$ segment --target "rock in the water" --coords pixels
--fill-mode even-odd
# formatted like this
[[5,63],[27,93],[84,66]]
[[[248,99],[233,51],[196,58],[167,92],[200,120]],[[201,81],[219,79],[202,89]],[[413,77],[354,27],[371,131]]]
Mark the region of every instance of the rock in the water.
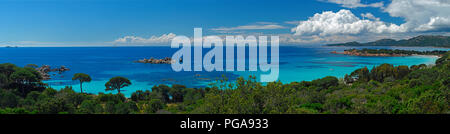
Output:
[[[148,59],[144,59],[146,58],[136,61],[138,63],[143,63],[158,64],[171,64],[177,61],[173,60],[169,57],[168,57],[161,59],[156,59],[152,57],[153,58]],[[180,59],[179,62],[182,62],[182,59]]]
[[43,80],[47,80],[51,79],[50,75],[48,74],[51,72],[58,72],[58,74],[60,74],[66,71],[69,71],[70,69],[64,66],[62,66],[59,68],[51,69],[51,66],[47,65],[44,65],[38,68],[35,69],[40,73],[40,76],[41,74]]

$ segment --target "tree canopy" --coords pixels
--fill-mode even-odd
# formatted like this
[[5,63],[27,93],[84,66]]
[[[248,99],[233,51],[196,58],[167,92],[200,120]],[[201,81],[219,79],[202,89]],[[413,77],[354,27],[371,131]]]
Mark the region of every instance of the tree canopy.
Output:
[[128,86],[132,84],[129,79],[125,78],[126,77],[116,76],[118,77],[114,77],[109,80],[105,85],[106,89],[104,90],[108,91],[113,90],[117,90],[119,94],[120,93],[120,89],[124,87]]
[[82,84],[82,83],[86,82],[90,82],[92,80],[90,76],[87,74],[81,73],[77,73],[73,76],[72,80],[79,80],[80,84],[80,89],[82,94],[83,93]]

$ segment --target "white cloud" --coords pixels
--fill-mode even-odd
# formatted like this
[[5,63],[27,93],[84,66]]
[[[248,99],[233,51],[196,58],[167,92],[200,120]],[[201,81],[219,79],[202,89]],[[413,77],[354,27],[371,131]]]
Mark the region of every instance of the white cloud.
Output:
[[256,22],[256,24],[267,25],[276,25],[278,23],[272,22]]
[[260,30],[277,29],[285,29],[286,27],[280,25],[274,24],[267,24],[267,22],[262,22],[265,24],[261,24],[261,22],[257,23],[259,24],[252,25],[248,25],[233,27],[228,27],[214,28],[210,30],[219,31],[226,31],[243,30]]
[[146,38],[134,36],[126,36],[115,40],[114,43],[123,43],[140,44],[150,44],[165,43],[169,43],[175,36],[176,38],[176,34],[170,33],[168,34],[164,34],[160,36],[153,36],[149,38]]
[[301,21],[296,20],[294,21],[286,21],[283,23],[294,25],[298,25]]
[[384,3],[382,2],[373,3],[369,4],[363,4],[362,5],[361,0],[318,0],[320,1],[324,1],[326,2],[339,4],[343,7],[350,8],[367,7],[377,7],[379,8],[384,6]]
[[445,33],[450,31],[450,0],[393,0],[385,7],[383,3],[361,4],[361,0],[319,0],[339,4],[345,7],[351,8],[362,7],[380,7],[382,11],[387,13],[392,17],[398,17],[404,19],[405,23],[401,24],[393,24],[384,22],[370,13],[361,14],[362,19],[356,16],[349,10],[344,9],[337,12],[333,12],[329,11],[321,13],[318,13],[306,20],[299,23],[297,27],[294,28],[290,31],[295,32],[295,35],[310,36],[316,35],[323,36],[329,36],[341,34],[351,35],[372,34],[383,34],[388,33],[392,34],[407,33],[439,32]]
[[[345,9],[343,9],[337,12],[327,11],[322,13],[318,13],[311,17],[305,21],[301,21],[299,25],[290,31],[295,32],[295,35],[315,35],[326,36],[340,34],[351,34],[374,33],[394,33],[405,32],[406,28],[402,25],[390,24],[380,21],[376,20],[362,20],[356,16],[350,11]],[[372,17],[376,18],[372,14],[371,18]]]
[[13,47],[17,46],[18,47],[83,47],[102,46],[110,46],[114,45],[108,42],[57,42],[39,41],[0,41],[0,47],[10,46]]
[[392,0],[391,4],[390,4],[383,10],[388,13],[391,17],[399,17],[404,18],[406,22],[404,25],[411,31],[421,32],[428,31],[437,31],[450,28],[450,0]]
[[379,21],[380,21],[380,18],[375,17],[373,14],[369,13],[364,13],[366,14],[361,14],[362,17],[374,20]]
[[358,39],[358,37],[349,35],[336,35],[324,37],[316,35],[308,36],[300,36],[289,34],[279,34],[280,43],[285,44],[296,44],[294,45],[303,44],[322,44],[333,43],[346,42],[353,41]]

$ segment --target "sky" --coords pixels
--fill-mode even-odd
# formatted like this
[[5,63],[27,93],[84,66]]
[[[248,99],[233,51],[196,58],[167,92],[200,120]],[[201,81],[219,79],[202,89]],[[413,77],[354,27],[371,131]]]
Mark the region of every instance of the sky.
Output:
[[366,42],[384,38],[403,39],[419,35],[450,35],[450,0],[0,0],[0,46],[86,46],[149,45],[169,45],[172,38],[179,35],[193,37],[193,28],[202,28],[204,36],[213,35],[221,37],[237,35],[247,36],[251,35],[258,36],[263,35],[280,37],[280,44],[297,45],[316,45],[354,41]]

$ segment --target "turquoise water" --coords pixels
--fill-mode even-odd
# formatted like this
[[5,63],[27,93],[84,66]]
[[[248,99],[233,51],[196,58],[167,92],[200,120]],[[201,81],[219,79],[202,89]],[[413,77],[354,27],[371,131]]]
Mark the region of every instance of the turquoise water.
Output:
[[[111,77],[118,76],[128,77],[131,81],[132,85],[123,89],[122,93],[129,97],[135,90],[150,90],[154,85],[163,84],[181,84],[190,87],[204,87],[225,75],[228,78],[233,80],[241,76],[248,77],[248,75],[254,75],[259,76],[260,72],[176,72],[172,71],[171,66],[163,64],[152,64],[132,63],[136,60],[153,57],[158,58],[171,57],[174,52],[178,50],[167,47],[37,47],[31,47],[27,48],[0,48],[0,63],[12,63],[22,67],[27,64],[48,65],[56,67],[63,65],[72,70],[59,75],[52,76],[52,80],[44,81],[53,88],[58,89],[71,85],[76,92],[79,88],[79,82],[70,80],[74,73],[87,73],[94,79],[89,83],[83,83],[83,91],[90,93],[97,93],[101,92],[110,93],[114,93],[117,91],[111,91],[105,92],[105,84]],[[307,81],[328,76],[335,76],[341,78],[346,74],[364,66],[371,67],[384,63],[388,63],[396,65],[402,65],[433,64],[438,57],[426,56],[396,57],[361,57],[333,54],[329,53],[332,51],[342,51],[351,47],[326,47],[304,46],[300,47],[286,46],[280,47],[280,71],[279,80],[284,83],[296,81]],[[427,48],[413,48],[409,47],[403,48],[395,47],[395,49],[422,50],[447,50],[449,49]],[[391,47],[371,47],[374,48],[393,48]],[[204,49],[204,54],[209,50]]]

